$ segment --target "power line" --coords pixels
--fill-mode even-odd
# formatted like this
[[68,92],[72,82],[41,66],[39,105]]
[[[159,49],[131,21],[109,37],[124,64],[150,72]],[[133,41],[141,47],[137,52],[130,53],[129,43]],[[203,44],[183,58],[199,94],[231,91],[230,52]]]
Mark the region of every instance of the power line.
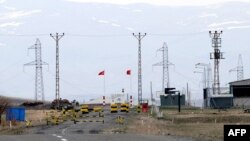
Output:
[[173,72],[177,74],[183,78],[184,78],[189,81],[191,81],[194,85],[199,86],[199,83],[198,85],[197,81],[194,80],[188,76],[185,75],[176,70],[176,67]]
[[47,36],[50,34],[0,34],[0,36],[14,37],[19,37],[17,36],[22,37],[34,37],[43,36]]
[[6,83],[11,80],[15,79],[16,81],[16,78],[20,77],[23,72],[19,72],[15,73],[15,74],[8,77],[2,80],[0,80],[0,84],[3,83],[5,84]]
[[18,65],[19,63],[23,64],[20,62],[24,62],[22,61],[27,57],[23,57],[23,58],[18,59],[18,61],[13,63],[10,65],[0,70],[0,74],[2,74],[6,72],[6,71],[10,71],[8,70],[14,66]]
[[[127,34],[85,34],[71,33],[67,33],[67,36],[72,37],[78,37],[95,38],[101,38],[118,37],[128,37],[131,35]],[[204,33],[204,31],[200,31],[202,32],[198,32],[182,33],[178,34],[174,33],[152,33],[146,34],[149,36],[164,36],[162,37],[171,36],[181,36],[198,35]],[[0,36],[13,37],[32,37],[45,36],[49,36],[49,34],[43,33],[37,33],[29,34],[23,33],[21,34],[0,34]]]
[[109,38],[107,37],[128,37],[131,35],[127,34],[75,34],[67,33],[67,36],[78,37],[85,37],[89,38],[87,37],[93,38],[98,37],[96,38],[101,38],[105,37]]
[[174,33],[164,34],[165,33],[160,34],[158,33],[150,33],[147,35],[152,36],[186,36],[195,35],[199,35],[205,33],[205,31],[199,31],[201,32],[197,32],[183,33],[178,34]]

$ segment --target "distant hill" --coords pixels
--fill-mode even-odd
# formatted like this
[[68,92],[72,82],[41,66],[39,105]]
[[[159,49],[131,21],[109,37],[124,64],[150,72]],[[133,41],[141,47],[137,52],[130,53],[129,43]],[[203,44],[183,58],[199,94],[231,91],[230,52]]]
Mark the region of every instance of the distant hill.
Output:
[[35,102],[35,100],[31,99],[26,99],[14,97],[12,97],[0,96],[1,99],[2,97],[5,98],[10,101],[11,106],[18,106],[24,103],[25,102]]

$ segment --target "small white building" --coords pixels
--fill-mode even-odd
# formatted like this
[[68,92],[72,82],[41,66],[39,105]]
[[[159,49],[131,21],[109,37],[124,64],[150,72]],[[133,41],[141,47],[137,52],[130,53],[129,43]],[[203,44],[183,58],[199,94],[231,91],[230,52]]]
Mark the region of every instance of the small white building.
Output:
[[[121,103],[130,102],[130,97],[126,94],[111,94],[111,96],[105,96],[105,102],[106,104]],[[98,97],[96,98],[88,100],[90,101],[85,102],[85,104],[102,104],[103,102],[103,97]],[[132,105],[136,105],[137,103],[133,97],[132,101]]]

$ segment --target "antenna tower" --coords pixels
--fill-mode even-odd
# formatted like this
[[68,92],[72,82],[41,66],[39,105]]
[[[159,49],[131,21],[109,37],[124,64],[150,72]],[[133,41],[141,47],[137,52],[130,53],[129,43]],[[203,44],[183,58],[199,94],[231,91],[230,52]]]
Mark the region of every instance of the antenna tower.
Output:
[[216,95],[220,94],[221,93],[220,90],[219,67],[219,63],[221,59],[224,59],[223,54],[223,52],[220,52],[221,42],[221,40],[220,35],[224,32],[220,31],[221,32],[216,31],[212,32],[213,31],[209,31],[210,36],[212,39],[212,47],[214,48],[214,52],[210,53],[210,59],[214,59],[214,75],[213,90],[213,94]]

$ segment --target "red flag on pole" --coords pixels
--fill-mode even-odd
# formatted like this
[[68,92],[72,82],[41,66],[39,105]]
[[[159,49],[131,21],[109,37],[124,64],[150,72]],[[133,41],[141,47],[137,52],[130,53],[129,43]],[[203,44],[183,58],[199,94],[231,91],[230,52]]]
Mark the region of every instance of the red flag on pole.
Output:
[[105,73],[105,71],[101,71],[101,73],[100,71],[98,75],[104,75]]
[[127,70],[126,74],[129,75],[131,75],[131,70]]

